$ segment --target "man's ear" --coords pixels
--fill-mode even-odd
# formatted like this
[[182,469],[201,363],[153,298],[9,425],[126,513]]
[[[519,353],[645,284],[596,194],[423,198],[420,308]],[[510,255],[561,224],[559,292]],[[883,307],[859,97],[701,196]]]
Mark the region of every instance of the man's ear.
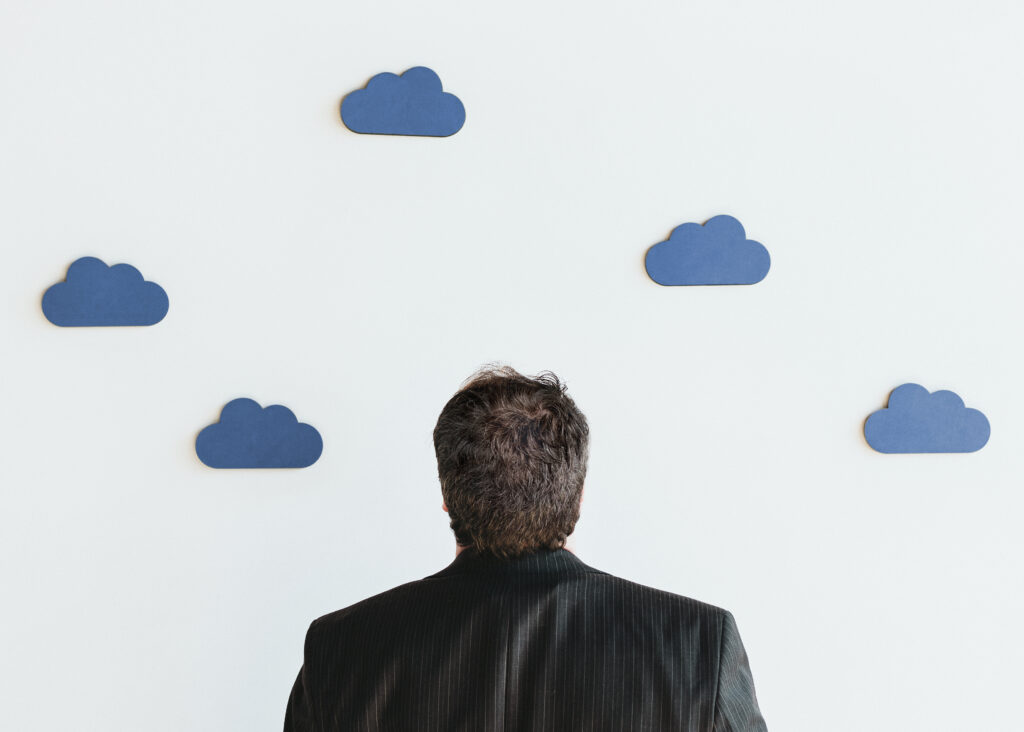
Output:
[[447,505],[446,504],[444,500],[442,502],[442,510],[447,513],[448,511]]

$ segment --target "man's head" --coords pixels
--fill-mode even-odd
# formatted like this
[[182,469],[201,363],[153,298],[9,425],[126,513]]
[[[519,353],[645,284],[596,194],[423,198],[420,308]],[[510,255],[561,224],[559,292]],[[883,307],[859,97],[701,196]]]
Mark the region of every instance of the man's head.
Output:
[[577,522],[588,454],[589,429],[585,418],[554,374],[546,373],[530,378],[506,367],[485,369],[472,376],[443,408],[433,434],[442,492],[457,543],[505,558],[544,549],[560,549]]

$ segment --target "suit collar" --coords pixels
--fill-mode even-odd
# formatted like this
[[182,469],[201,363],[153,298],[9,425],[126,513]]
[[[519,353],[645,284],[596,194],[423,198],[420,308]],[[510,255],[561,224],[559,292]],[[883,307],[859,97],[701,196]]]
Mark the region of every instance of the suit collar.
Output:
[[449,566],[429,578],[439,578],[465,574],[570,576],[589,573],[596,574],[605,574],[597,570],[589,567],[565,549],[553,550],[544,550],[510,559],[502,559],[490,554],[482,554],[472,549],[466,549],[460,553]]

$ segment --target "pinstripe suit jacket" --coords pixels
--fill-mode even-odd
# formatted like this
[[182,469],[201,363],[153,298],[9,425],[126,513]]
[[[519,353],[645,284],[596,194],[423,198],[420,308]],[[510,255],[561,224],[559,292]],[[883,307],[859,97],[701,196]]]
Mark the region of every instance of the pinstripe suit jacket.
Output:
[[304,662],[288,700],[285,732],[412,731],[534,732],[674,730],[728,732],[758,732],[767,729],[759,711],[747,659],[731,613],[691,599],[632,583],[588,567],[567,550],[543,552],[513,560],[503,560],[466,550],[445,570],[419,581],[406,584],[313,621],[306,636]]

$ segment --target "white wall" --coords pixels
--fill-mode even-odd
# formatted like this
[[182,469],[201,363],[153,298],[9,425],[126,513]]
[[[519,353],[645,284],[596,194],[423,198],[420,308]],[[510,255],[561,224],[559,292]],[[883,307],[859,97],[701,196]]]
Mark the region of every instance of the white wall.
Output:
[[[0,200],[3,447],[0,525],[0,693],[6,730],[278,730],[310,619],[446,565],[453,550],[435,479],[430,433],[441,405],[474,367],[491,360],[561,374],[593,424],[593,455],[577,545],[583,560],[610,572],[729,608],[737,616],[770,728],[788,732],[1010,729],[1019,719],[1020,654],[1024,653],[1021,520],[1024,419],[1021,331],[1022,51],[1020,3],[889,2],[541,3],[140,2],[7,0],[0,10]],[[213,471],[198,463],[193,437],[237,395],[287,405],[324,435],[322,460],[302,471]],[[643,253],[678,224],[725,213],[737,216],[774,257],[768,279],[750,288],[659,288],[644,275]],[[889,456],[872,452],[861,438],[862,420],[905,380],[956,391],[992,422],[990,444],[973,455]],[[58,329],[43,319],[40,295],[83,254],[132,264],[168,290],[172,308],[163,323],[147,329]],[[430,65],[467,107],[466,127],[449,139],[365,137],[346,131],[336,113],[340,98],[378,72]]]

